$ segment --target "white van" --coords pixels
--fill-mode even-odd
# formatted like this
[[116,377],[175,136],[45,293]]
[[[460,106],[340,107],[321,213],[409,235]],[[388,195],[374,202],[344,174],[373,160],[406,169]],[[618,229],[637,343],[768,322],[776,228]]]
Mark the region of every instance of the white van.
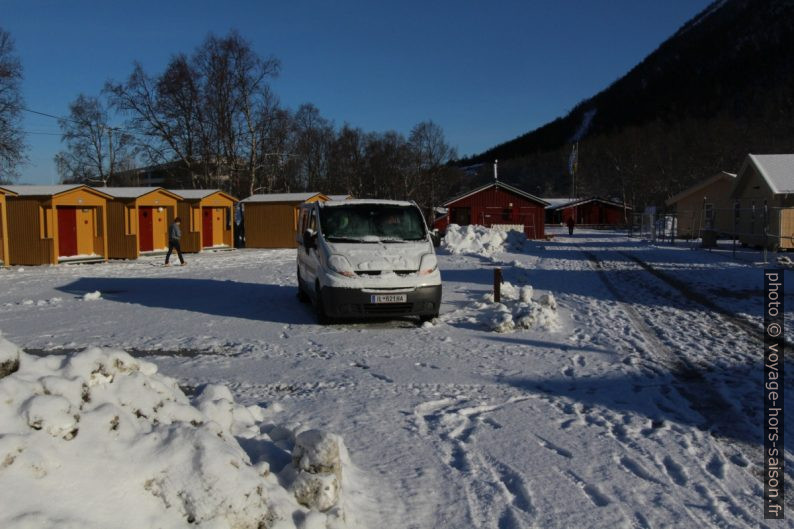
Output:
[[304,204],[300,211],[298,235],[297,279],[301,301],[313,301],[320,323],[326,323],[333,318],[364,318],[414,315],[426,322],[438,316],[442,294],[441,279],[432,239],[420,210],[414,202],[378,200],[347,200]]

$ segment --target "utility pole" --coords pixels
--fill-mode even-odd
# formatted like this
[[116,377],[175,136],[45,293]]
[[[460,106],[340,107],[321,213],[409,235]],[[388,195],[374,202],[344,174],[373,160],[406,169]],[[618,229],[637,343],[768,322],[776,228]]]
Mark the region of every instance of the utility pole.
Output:
[[494,182],[498,182],[498,161],[499,160],[495,159],[493,165]]

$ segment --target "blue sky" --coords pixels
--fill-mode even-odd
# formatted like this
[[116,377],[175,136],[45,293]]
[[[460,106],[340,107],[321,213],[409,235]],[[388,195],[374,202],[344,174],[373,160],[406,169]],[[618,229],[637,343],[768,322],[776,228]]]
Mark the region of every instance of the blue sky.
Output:
[[[707,0],[497,1],[349,1],[156,1],[116,2],[112,1],[0,0],[0,26],[11,32],[24,67],[23,95],[28,108],[57,115],[67,113],[68,103],[80,93],[97,94],[107,79],[121,80],[130,73],[133,61],[139,60],[149,72],[159,72],[174,52],[190,52],[209,33],[223,34],[236,28],[262,56],[274,55],[282,61],[282,73],[273,86],[285,105],[293,108],[310,101],[339,126],[346,122],[367,130],[395,129],[406,134],[416,122],[431,119],[440,124],[461,155],[474,154],[553,120],[621,76],[708,4]],[[21,168],[21,183],[48,183],[58,179],[52,159],[61,148],[59,135],[31,134],[27,136],[29,163]],[[56,120],[26,114],[25,131],[58,133]]]

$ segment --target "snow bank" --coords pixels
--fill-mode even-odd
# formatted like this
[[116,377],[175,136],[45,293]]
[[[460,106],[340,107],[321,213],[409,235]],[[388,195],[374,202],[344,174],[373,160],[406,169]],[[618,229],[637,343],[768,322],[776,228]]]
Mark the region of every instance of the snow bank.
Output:
[[239,406],[226,386],[208,385],[191,401],[172,379],[157,372],[157,365],[136,359],[124,352],[94,348],[74,355],[38,357],[28,355],[0,336],[0,487],[3,491],[0,527],[162,528],[197,527],[249,529],[309,527],[350,527],[353,523],[342,502],[343,474],[351,466],[341,438],[315,429],[298,433],[286,427],[263,424],[264,410],[257,406]]
[[508,282],[504,282],[501,287],[501,303],[495,303],[493,293],[489,292],[483,296],[483,303],[476,304],[475,308],[479,311],[479,321],[487,327],[496,332],[511,332],[518,329],[526,329],[537,327],[549,330],[555,330],[558,326],[557,304],[553,294],[544,294],[533,300],[533,288],[529,285],[517,287]]
[[513,230],[508,231],[473,225],[461,226],[452,223],[448,227],[441,246],[454,255],[464,253],[489,256],[495,253],[510,250],[521,250],[525,244],[527,239],[523,233]]
[[95,291],[93,292],[89,292],[84,294],[82,299],[85,301],[95,301],[101,299],[101,292],[99,291]]

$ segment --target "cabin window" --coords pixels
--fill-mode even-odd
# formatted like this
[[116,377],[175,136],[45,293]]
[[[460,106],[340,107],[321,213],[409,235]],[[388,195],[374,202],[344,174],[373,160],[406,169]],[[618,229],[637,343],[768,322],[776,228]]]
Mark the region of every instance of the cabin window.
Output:
[[504,207],[502,211],[502,220],[510,220],[512,215],[512,209],[508,207]]
[[52,208],[39,207],[39,212],[40,238],[45,239],[53,239],[52,232],[53,217]]
[[461,226],[470,224],[470,208],[466,207],[458,207],[452,209],[452,214],[451,219],[453,223]]
[[133,207],[125,207],[125,235],[135,235],[137,230],[136,231],[137,220],[136,215],[137,209]]
[[704,210],[705,224],[707,229],[712,229],[714,220],[714,205],[711,203],[704,203]]

